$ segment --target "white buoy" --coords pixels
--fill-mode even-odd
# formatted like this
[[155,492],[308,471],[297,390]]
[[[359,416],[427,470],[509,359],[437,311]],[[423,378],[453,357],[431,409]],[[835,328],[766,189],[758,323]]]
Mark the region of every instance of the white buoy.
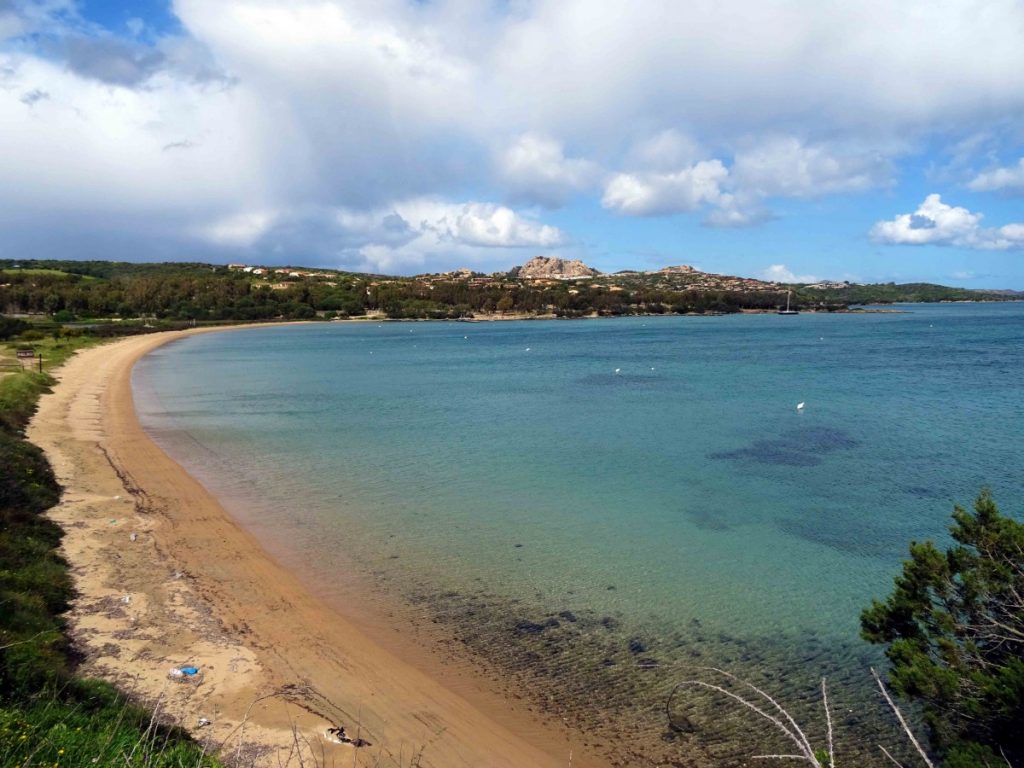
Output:
[[531,349],[532,348],[528,347],[526,348],[525,349],[526,353],[527,352],[531,351]]
[[616,368],[614,372],[616,375],[620,374],[621,369],[620,368]]
[[796,409],[799,411],[803,410],[805,406],[805,402],[801,402],[796,405]]

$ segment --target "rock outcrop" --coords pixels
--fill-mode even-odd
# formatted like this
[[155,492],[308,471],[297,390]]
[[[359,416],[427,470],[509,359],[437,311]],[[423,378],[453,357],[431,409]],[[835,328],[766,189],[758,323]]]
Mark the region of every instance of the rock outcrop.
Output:
[[568,260],[552,257],[538,256],[531,259],[525,264],[512,270],[511,274],[521,279],[567,279],[593,277],[600,275],[599,271],[588,266],[579,260]]

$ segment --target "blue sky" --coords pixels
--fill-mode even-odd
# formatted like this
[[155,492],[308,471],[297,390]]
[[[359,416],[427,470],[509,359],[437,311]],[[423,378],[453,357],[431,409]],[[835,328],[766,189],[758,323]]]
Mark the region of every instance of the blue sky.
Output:
[[580,258],[606,271],[687,263],[712,271],[788,280],[929,281],[968,286],[1024,289],[1024,79],[1024,5],[1014,0],[932,3],[723,0],[715,3],[607,0],[435,0],[185,0],[120,3],[85,0],[0,0],[0,119],[5,135],[0,167],[0,257],[160,259],[289,263],[399,273],[457,269],[502,270],[538,254]]

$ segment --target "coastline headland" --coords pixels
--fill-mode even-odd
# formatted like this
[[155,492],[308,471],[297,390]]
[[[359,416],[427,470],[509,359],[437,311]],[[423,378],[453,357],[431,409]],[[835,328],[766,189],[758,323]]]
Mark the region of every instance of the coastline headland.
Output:
[[[107,679],[189,730],[208,747],[249,764],[279,765],[301,749],[315,753],[320,765],[429,766],[602,766],[607,764],[581,747],[579,735],[539,718],[496,692],[489,683],[461,668],[440,675],[381,645],[351,619],[318,598],[231,518],[215,498],[149,439],[136,417],[131,386],[131,367],[143,356],[166,343],[216,328],[162,333],[130,338],[81,352],[60,370],[54,392],[43,397],[27,436],[46,453],[64,490],[61,503],[49,513],[66,531],[62,552],[71,564],[78,595],[69,617],[71,635],[85,658],[85,671]],[[364,747],[332,743],[324,732],[328,726],[343,726],[347,738],[364,740]],[[184,682],[170,678],[169,670],[187,665],[199,667],[199,675]]]

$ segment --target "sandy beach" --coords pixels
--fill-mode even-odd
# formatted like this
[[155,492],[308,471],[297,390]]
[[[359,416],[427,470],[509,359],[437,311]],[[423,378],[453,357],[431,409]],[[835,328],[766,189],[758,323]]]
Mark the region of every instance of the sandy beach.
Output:
[[[54,392],[43,397],[27,436],[46,451],[65,493],[50,515],[67,531],[63,545],[79,595],[69,616],[72,636],[86,658],[84,672],[111,680],[188,729],[203,742],[246,765],[298,765],[297,748],[322,765],[551,767],[607,765],[581,747],[581,736],[537,717],[464,669],[400,653],[370,637],[357,620],[320,600],[293,574],[281,567],[200,485],[146,436],[135,415],[130,377],[133,364],[151,350],[191,332],[173,332],[130,338],[80,352],[59,371]],[[370,743],[360,748],[326,741],[323,733],[329,725],[344,726],[347,735]],[[200,668],[198,683],[169,680],[169,669],[190,663]],[[401,627],[387,628],[400,639]]]

